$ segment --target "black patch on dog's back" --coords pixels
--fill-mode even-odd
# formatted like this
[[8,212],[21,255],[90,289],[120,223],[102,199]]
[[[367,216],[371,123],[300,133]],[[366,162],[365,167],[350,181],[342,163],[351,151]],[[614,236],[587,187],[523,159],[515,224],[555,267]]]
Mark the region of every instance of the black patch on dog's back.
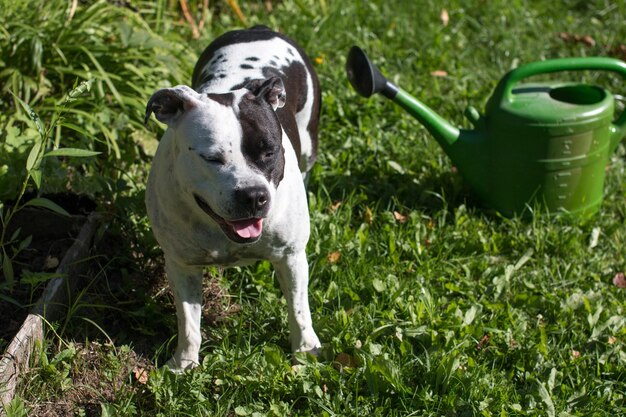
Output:
[[[269,40],[277,36],[293,43],[285,37],[272,31],[267,26],[259,25],[248,29],[231,31],[225,33],[214,40],[202,53],[194,69],[192,79],[192,88],[196,89],[203,80],[201,80],[202,72],[207,63],[211,61],[216,51],[225,46],[241,43]],[[216,57],[218,60],[220,57]]]

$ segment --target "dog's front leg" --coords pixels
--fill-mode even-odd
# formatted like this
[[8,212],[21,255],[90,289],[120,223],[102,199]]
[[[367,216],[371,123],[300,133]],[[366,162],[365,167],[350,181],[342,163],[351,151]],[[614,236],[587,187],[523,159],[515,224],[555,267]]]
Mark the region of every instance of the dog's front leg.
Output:
[[277,272],[280,285],[287,302],[288,314],[292,351],[297,352],[309,352],[317,356],[321,344],[312,326],[312,322],[308,298],[308,265],[305,250],[298,253],[290,255],[283,259],[272,262]]
[[199,363],[199,352],[201,341],[200,327],[202,300],[202,267],[184,265],[166,257],[166,273],[173,293],[176,306],[178,337],[177,347],[174,355],[165,365],[175,371],[179,371],[194,367]]

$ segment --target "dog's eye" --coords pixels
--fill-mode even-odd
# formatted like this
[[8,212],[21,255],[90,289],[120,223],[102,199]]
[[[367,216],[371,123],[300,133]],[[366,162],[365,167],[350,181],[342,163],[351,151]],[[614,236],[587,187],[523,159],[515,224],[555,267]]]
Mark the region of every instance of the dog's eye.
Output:
[[260,159],[266,161],[272,159],[280,149],[275,146],[267,145],[261,147],[260,152]]
[[211,155],[201,154],[202,159],[211,164],[218,165],[224,165],[225,161],[223,157],[219,155]]

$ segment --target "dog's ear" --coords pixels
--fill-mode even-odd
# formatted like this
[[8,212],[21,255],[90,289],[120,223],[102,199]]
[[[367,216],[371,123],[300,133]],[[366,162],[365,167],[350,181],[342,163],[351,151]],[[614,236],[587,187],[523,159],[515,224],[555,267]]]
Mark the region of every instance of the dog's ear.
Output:
[[266,80],[253,80],[245,87],[250,90],[253,97],[263,99],[269,103],[272,107],[275,110],[284,106],[286,101],[286,91],[282,79],[279,77],[272,77]]
[[158,120],[170,126],[186,111],[198,104],[199,100],[199,94],[189,87],[184,85],[180,85],[175,87],[158,90],[152,95],[147,104],[144,122],[146,124],[153,112]]

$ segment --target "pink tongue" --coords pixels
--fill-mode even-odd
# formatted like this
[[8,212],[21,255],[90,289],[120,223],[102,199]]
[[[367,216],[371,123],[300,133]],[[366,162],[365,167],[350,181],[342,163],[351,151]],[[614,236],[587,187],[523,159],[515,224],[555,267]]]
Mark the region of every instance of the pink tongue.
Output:
[[242,238],[248,239],[258,237],[262,232],[262,223],[263,219],[247,219],[243,220],[228,222],[233,228],[236,234]]

